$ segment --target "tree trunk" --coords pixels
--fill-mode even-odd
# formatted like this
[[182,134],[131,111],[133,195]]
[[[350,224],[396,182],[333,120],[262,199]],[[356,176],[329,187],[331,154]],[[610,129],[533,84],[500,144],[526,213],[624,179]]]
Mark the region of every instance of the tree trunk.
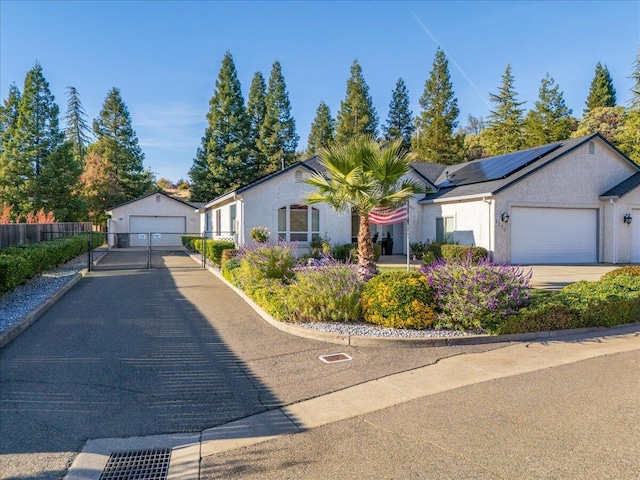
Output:
[[378,274],[377,265],[376,267],[373,245],[369,225],[368,214],[361,214],[359,215],[358,250],[358,273],[361,279],[365,281]]

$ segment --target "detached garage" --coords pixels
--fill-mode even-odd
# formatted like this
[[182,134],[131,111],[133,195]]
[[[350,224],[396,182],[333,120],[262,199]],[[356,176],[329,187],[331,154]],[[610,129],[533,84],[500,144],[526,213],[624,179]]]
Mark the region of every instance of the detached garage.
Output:
[[511,230],[511,262],[517,264],[534,264],[549,263],[553,264],[594,263],[598,261],[598,209],[546,208],[534,208],[512,207],[510,216]]
[[108,228],[109,246],[118,248],[155,246],[180,246],[182,234],[199,234],[199,216],[196,210],[199,206],[172,197],[162,192],[156,192],[106,210],[107,214],[111,217],[108,221]]

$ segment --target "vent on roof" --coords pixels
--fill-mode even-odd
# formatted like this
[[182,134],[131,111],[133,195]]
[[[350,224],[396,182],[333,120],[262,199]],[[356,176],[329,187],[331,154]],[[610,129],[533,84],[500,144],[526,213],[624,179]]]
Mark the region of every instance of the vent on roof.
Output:
[[171,453],[170,447],[163,449],[157,449],[123,452],[116,452],[112,453],[105,468],[100,476],[100,480],[166,480],[168,472]]

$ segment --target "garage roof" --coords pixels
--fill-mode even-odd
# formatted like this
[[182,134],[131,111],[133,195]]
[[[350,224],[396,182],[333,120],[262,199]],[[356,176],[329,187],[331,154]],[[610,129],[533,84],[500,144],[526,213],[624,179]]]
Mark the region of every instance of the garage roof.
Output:
[[167,198],[183,204],[193,209],[197,209],[203,204],[199,203],[195,203],[187,202],[183,200],[173,197],[161,191],[156,191],[128,201],[110,208],[104,210],[107,213],[115,209],[138,201],[144,199],[148,197],[154,196],[159,194]]

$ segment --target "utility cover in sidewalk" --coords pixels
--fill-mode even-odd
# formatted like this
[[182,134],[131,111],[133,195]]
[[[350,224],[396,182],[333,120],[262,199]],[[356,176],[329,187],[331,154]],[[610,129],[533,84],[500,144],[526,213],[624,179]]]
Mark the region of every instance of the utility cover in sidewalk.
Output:
[[335,363],[347,361],[352,360],[352,358],[348,355],[344,353],[340,353],[336,354],[333,354],[320,356],[319,359],[324,362],[327,363]]
[[123,452],[115,452],[111,454],[107,464],[100,477],[100,480],[166,480],[169,467],[171,452],[170,448],[158,449]]

